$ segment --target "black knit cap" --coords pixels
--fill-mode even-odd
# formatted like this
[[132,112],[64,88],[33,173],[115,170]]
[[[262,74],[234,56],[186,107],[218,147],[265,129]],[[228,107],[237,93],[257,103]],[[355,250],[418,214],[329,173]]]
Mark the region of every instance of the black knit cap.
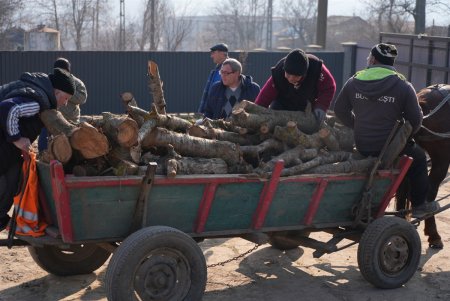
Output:
[[54,63],[54,68],[60,68],[65,70],[69,72],[71,72],[71,65],[69,61],[65,58],[64,58],[60,57],[62,58],[57,58]]
[[307,72],[309,64],[309,60],[306,54],[303,50],[299,49],[294,49],[287,55],[284,64],[284,69],[286,73],[293,75],[304,76]]
[[382,64],[387,65],[393,66],[394,63],[398,53],[396,48],[394,45],[390,44],[381,43],[376,45],[371,49],[371,53],[378,62]]
[[48,76],[52,84],[53,88],[58,89],[67,93],[71,95],[74,95],[75,91],[75,83],[73,78],[71,74],[64,70],[60,68],[54,68],[53,70],[53,74],[49,74]]

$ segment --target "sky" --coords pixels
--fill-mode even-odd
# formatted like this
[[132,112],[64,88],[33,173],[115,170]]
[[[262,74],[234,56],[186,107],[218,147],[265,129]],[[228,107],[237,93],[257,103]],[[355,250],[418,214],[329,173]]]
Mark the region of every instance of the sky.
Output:
[[[328,0],[328,16],[335,15],[340,15],[349,16],[353,15],[365,17],[364,9],[365,5],[359,0]],[[217,2],[210,0],[171,0],[175,7],[184,7],[188,4],[194,10],[192,15],[207,15],[208,13]],[[125,0],[125,6],[126,16],[136,17],[137,12],[141,11],[145,0]],[[441,25],[445,26],[450,24],[450,14],[445,14],[429,13],[428,11],[426,21],[427,25],[431,25],[434,18],[435,22],[435,25]],[[119,0],[115,0],[117,4],[117,10],[119,10]],[[274,5],[279,1],[284,1],[282,0],[273,0]]]

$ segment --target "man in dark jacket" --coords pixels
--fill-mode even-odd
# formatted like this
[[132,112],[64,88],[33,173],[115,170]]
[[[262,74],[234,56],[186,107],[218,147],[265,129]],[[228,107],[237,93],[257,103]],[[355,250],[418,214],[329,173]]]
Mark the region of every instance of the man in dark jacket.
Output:
[[[394,45],[380,43],[374,46],[368,56],[368,68],[358,72],[348,80],[337,97],[334,109],[336,115],[346,126],[354,128],[355,142],[358,151],[365,156],[378,156],[395,124],[399,120],[404,119],[410,123],[414,133],[420,129],[423,114],[418,102],[415,90],[402,74],[398,73],[393,66],[398,51]],[[420,217],[428,213],[438,210],[439,205],[435,202],[426,203],[426,199],[428,188],[428,178],[426,157],[424,152],[411,138],[402,153],[408,155],[414,159],[408,173],[411,183],[411,200],[414,217]]]
[[74,94],[75,86],[72,76],[64,70],[57,68],[49,75],[42,73],[26,73],[22,74],[19,80],[0,86],[0,156],[2,159],[0,161],[0,231],[6,227],[10,218],[8,214],[13,202],[13,198],[17,191],[21,166],[23,162],[21,152],[29,152],[31,147],[31,143],[35,140],[41,131],[43,124],[38,115],[43,111],[66,105],[69,99]]
[[229,58],[223,62],[220,72],[221,77],[221,81],[215,83],[211,89],[208,96],[204,115],[208,118],[215,119],[227,118],[231,113],[233,106],[238,102],[243,100],[254,101],[260,90],[259,85],[254,82],[250,76],[241,74],[242,70],[242,65],[235,59]]
[[304,111],[308,102],[310,102],[317,120],[320,124],[324,119],[327,111],[333,99],[336,88],[335,80],[323,62],[314,55],[305,53],[302,49],[294,49],[285,57],[279,61],[275,67],[272,67],[272,75],[268,80],[261,90],[255,102],[256,104],[276,110]]
[[203,92],[201,101],[198,110],[199,113],[205,113],[207,98],[211,89],[212,85],[216,82],[220,81],[221,79],[219,72],[223,62],[228,58],[228,47],[225,43],[220,43],[210,48],[210,56],[216,66],[213,70],[211,70],[206,84]]

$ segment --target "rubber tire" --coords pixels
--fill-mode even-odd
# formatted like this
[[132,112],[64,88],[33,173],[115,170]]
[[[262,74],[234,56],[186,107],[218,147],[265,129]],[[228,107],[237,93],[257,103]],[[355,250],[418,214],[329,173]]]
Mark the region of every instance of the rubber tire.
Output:
[[290,238],[294,238],[299,236],[308,237],[310,233],[309,231],[299,230],[291,230],[289,231],[284,231],[274,232],[270,234],[269,235],[269,244],[276,249],[284,251],[294,249],[299,247],[300,243],[287,242],[283,239],[286,237]]
[[70,245],[69,249],[51,245],[45,245],[42,247],[29,246],[28,250],[35,262],[43,269],[49,273],[60,276],[68,276],[92,273],[104,264],[108,259],[110,255],[110,252],[94,244],[85,244],[83,245]]
[[[419,264],[421,253],[421,241],[419,235],[413,225],[401,218],[397,217],[382,217],[372,222],[364,232],[359,242],[357,259],[359,268],[361,273],[365,279],[376,287],[386,289],[397,288],[408,282],[417,270]],[[392,249],[400,255],[404,254],[405,260],[399,264],[398,271],[388,271],[383,267],[383,263],[399,256],[389,256],[387,251],[383,251],[383,247],[393,246]],[[401,243],[400,248],[396,248],[399,241]]]
[[[115,251],[108,266],[105,277],[105,283],[108,301],[137,300],[138,291],[135,289],[141,284],[145,284],[140,290],[144,295],[140,295],[142,300],[201,300],[206,286],[207,274],[206,261],[202,251],[195,241],[185,233],[173,228],[164,226],[152,226],[140,230],[127,237]],[[155,293],[154,283],[158,282],[162,278],[165,286]],[[175,262],[175,269],[170,265],[170,261]],[[164,270],[164,277],[160,276],[161,272],[157,269]],[[174,295],[178,295],[175,299]],[[154,276],[156,274],[160,277]]]

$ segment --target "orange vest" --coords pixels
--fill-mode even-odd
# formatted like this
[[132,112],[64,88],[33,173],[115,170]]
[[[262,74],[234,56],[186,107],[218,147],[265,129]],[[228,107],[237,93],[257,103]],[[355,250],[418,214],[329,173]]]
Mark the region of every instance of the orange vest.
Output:
[[44,235],[47,225],[44,221],[39,221],[39,201],[38,197],[39,187],[38,177],[36,167],[36,155],[30,151],[29,156],[29,160],[25,160],[22,167],[24,176],[24,180],[27,180],[24,189],[22,189],[18,195],[14,197],[14,207],[17,213],[16,221],[17,225],[15,234],[29,236],[38,237]]

